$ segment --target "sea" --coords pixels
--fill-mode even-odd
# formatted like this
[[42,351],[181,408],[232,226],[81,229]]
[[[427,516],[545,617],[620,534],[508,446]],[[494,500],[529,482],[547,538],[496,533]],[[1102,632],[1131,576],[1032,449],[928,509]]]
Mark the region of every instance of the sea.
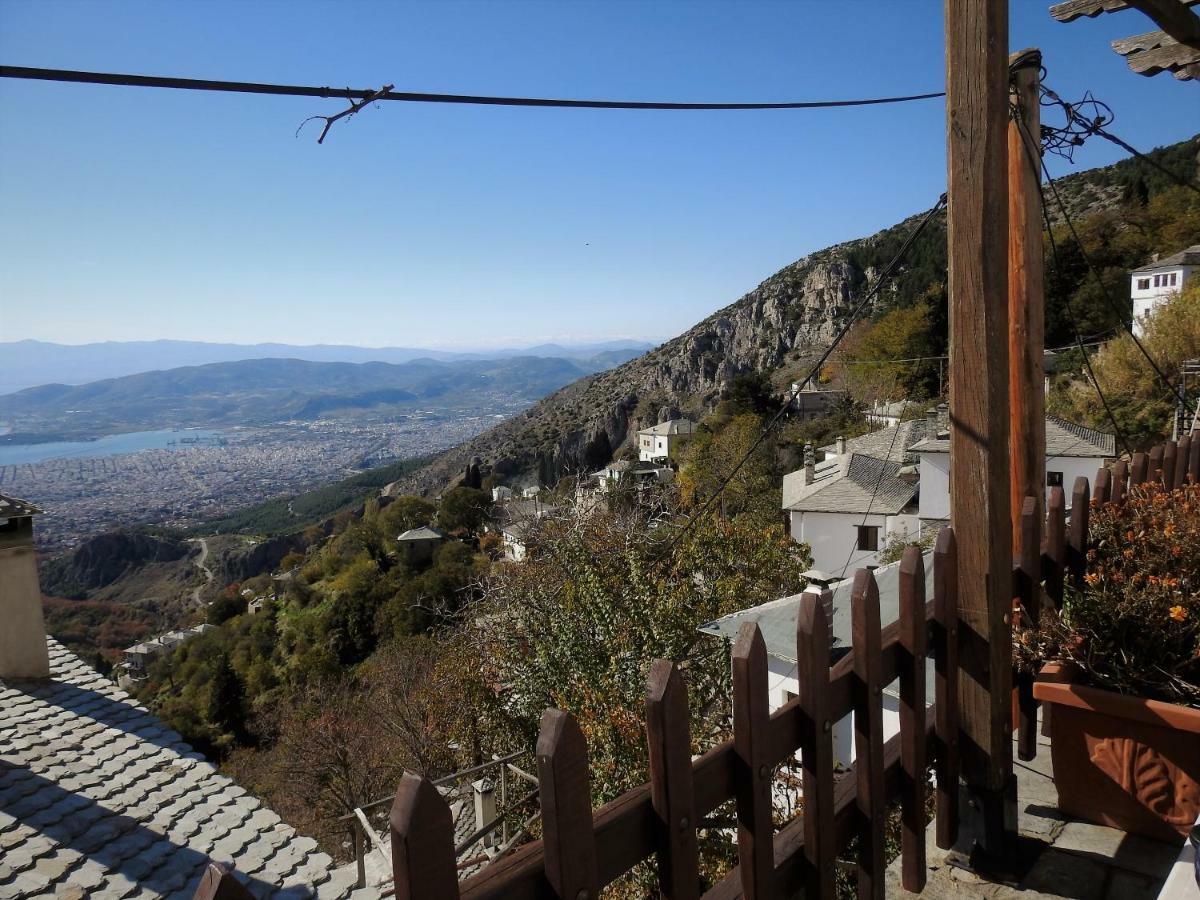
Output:
[[65,441],[28,444],[0,444],[0,466],[36,463],[54,459],[100,457],[156,449],[178,450],[220,444],[224,439],[222,432],[198,429],[174,430],[168,429],[117,434],[86,441]]

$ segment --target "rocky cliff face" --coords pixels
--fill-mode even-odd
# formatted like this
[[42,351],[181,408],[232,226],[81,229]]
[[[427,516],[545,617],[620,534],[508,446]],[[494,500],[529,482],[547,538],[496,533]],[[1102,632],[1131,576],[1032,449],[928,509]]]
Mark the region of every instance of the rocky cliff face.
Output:
[[42,572],[43,591],[48,594],[71,596],[109,586],[121,578],[151,563],[167,562],[184,559],[193,549],[182,540],[166,538],[129,530],[115,530],[91,538],[81,543],[72,554],[54,561],[53,565],[44,566]]
[[[554,484],[561,476],[598,469],[617,452],[633,431],[656,423],[664,406],[697,416],[714,405],[735,376],[745,372],[776,372],[788,359],[798,360],[819,350],[832,339],[875,276],[874,268],[855,262],[880,239],[879,235],[821,250],[786,267],[729,306],[717,312],[673,340],[614,369],[584,378],[554,393],[523,413],[444,455],[407,481],[388,486],[389,493],[438,491],[454,481],[474,457],[506,479]],[[905,232],[915,224],[915,218],[896,227]]]

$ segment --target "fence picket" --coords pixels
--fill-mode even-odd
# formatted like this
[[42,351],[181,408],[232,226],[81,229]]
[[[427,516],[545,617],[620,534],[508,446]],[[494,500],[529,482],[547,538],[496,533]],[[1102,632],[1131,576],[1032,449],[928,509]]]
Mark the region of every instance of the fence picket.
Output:
[[1191,436],[1191,440],[1188,457],[1187,476],[1194,482],[1200,483],[1200,432],[1194,432]]
[[900,643],[907,652],[900,676],[901,703],[900,710],[901,760],[904,778],[901,796],[902,852],[901,874],[904,890],[920,893],[926,882],[925,829],[926,763],[926,665],[927,643],[926,600],[923,554],[918,546],[909,546],[904,550],[899,571],[899,603]]
[[[1039,558],[1041,549],[1037,544],[1037,503],[1035,497],[1026,497],[1023,502],[1019,525],[1020,545],[1017,550],[1018,563],[1014,580],[1014,592],[1020,605],[1020,617],[1023,625],[1035,628],[1039,625],[1041,608]],[[1016,681],[1018,700],[1018,757],[1023,760],[1030,760],[1036,757],[1037,703],[1033,695],[1033,674],[1027,671],[1017,673]]]
[[1165,442],[1162,446],[1162,482],[1165,488],[1169,490],[1173,488],[1176,464],[1177,448],[1177,444],[1174,440]]
[[546,878],[558,897],[582,900],[598,900],[599,887],[586,741],[574,717],[568,711],[548,709],[543,713],[536,749],[537,772],[543,824]]
[[1111,499],[1111,472],[1107,467],[1103,467],[1098,470],[1095,481],[1094,499],[1098,506],[1107,502]]
[[1065,494],[1062,487],[1056,486],[1051,489],[1047,507],[1047,516],[1045,534],[1043,542],[1042,574],[1045,593],[1044,612],[1053,613],[1062,607],[1064,580],[1067,564],[1066,513]]
[[1073,489],[1071,516],[1068,532],[1067,566],[1073,585],[1081,588],[1086,568],[1086,559],[1090,510],[1090,488],[1086,476],[1077,476]]
[[747,900],[763,900],[774,896],[774,862],[771,788],[774,770],[769,760],[767,729],[769,716],[766,648],[760,631],[756,622],[745,622],[739,629],[732,651],[734,745],[738,760],[736,797],[739,865],[743,891]]
[[1145,452],[1138,452],[1133,454],[1130,472],[1130,487],[1143,484],[1147,481],[1149,466],[1149,458]]
[[959,729],[958,714],[958,613],[957,545],[953,528],[948,526],[939,531],[934,550],[934,597],[936,618],[938,625],[935,649],[935,725],[939,748],[936,759],[936,840],[938,848],[949,849],[956,843],[958,836]]
[[1172,483],[1172,488],[1177,489],[1187,484],[1187,475],[1192,439],[1191,435],[1185,435],[1177,441],[1177,454]]
[[1112,502],[1120,504],[1124,502],[1127,491],[1128,466],[1125,460],[1121,459],[1116,462],[1112,469]]
[[1154,446],[1149,452],[1148,457],[1148,463],[1147,482],[1162,482],[1162,471],[1164,452],[1164,448],[1162,444]]
[[406,772],[401,779],[389,817],[395,897],[399,900],[452,900],[459,897],[452,815],[448,805],[435,786],[428,779]]
[[675,665],[668,660],[658,659],[652,665],[649,673],[646,706],[646,723],[652,804],[659,821],[658,871],[661,896],[667,900],[688,900],[699,897],[699,870],[687,688]]
[[214,862],[209,862],[206,867],[200,883],[193,896],[193,900],[254,900],[254,895],[241,883],[237,880],[232,871],[222,864]]
[[834,830],[834,797],[832,725],[828,695],[831,639],[829,622],[825,612],[826,592],[802,594],[797,623],[797,673],[802,711],[800,742],[804,807],[804,851],[809,864],[804,896],[810,900],[832,900],[835,894],[835,864],[837,849]]
[[863,817],[859,851],[858,894],[859,898],[883,898],[885,866],[884,827],[885,810],[882,722],[881,635],[878,588],[873,573],[860,568],[856,573],[852,590],[852,624],[853,668],[858,681],[854,707],[854,733],[856,764],[857,805]]

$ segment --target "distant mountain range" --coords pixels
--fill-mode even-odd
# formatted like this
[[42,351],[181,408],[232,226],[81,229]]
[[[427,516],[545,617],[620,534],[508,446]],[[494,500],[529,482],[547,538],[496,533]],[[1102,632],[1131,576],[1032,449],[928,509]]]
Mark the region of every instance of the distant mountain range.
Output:
[[106,433],[175,427],[259,425],[288,420],[326,418],[387,418],[423,410],[484,414],[510,412],[584,376],[608,369],[640,354],[639,349],[609,350],[578,359],[526,356],[499,359],[415,360],[400,364],[378,363],[317,362],[295,359],[254,359],[175,368],[106,379],[82,385],[47,384],[0,396],[0,421],[8,421],[14,433],[8,440],[44,439],[48,434],[57,437],[88,437]]
[[371,348],[345,345],[292,345],[279,343],[235,344],[170,340],[109,342],[69,345],[32,340],[0,342],[0,358],[5,362],[0,374],[0,395],[45,384],[77,385],[139,373],[224,362],[272,358],[295,359],[315,362],[382,363],[399,364],[421,359],[445,361],[503,359],[518,357],[539,357],[589,361],[604,352],[646,351],[655,345],[649,341],[627,340],[571,344],[546,343],[530,347],[458,352],[402,347]]

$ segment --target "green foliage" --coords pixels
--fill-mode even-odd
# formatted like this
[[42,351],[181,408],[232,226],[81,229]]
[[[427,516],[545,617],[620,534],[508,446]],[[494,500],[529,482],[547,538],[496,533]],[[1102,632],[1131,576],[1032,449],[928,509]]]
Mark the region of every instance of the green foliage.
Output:
[[744,411],[760,416],[768,416],[774,414],[780,406],[780,402],[767,375],[761,372],[747,372],[735,376],[726,395],[726,399]]
[[225,592],[209,605],[207,612],[207,620],[209,624],[219,625],[234,617],[246,612],[248,601],[238,590]]
[[913,305],[895,307],[872,321],[861,321],[851,331],[841,345],[837,360],[831,367],[834,383],[842,385],[859,403],[907,398],[924,398],[938,395],[938,360],[920,358],[942,355],[933,327],[933,306],[924,298],[932,295],[944,302],[944,286],[938,283]]
[[[691,442],[684,447],[678,480],[680,499],[685,510],[698,509],[720,489],[726,478],[733,474],[720,496],[721,509],[728,518],[748,520],[763,527],[779,520],[776,490],[782,475],[777,463],[774,440],[772,436],[757,444],[765,426],[764,420],[755,414],[738,412],[736,407],[724,405],[704,421]],[[735,468],[748,452],[750,457],[735,472]]]
[[243,734],[245,719],[245,689],[241,679],[232,666],[227,653],[221,653],[216,660],[211,676],[207,714],[208,721],[235,737]]
[[413,496],[401,496],[382,509],[379,515],[378,528],[383,534],[394,538],[407,530],[431,524],[437,515],[437,506],[424,498]]
[[451,489],[443,495],[437,514],[439,526],[448,531],[461,530],[468,533],[475,533],[482,523],[491,504],[490,496],[479,489],[462,486]]

